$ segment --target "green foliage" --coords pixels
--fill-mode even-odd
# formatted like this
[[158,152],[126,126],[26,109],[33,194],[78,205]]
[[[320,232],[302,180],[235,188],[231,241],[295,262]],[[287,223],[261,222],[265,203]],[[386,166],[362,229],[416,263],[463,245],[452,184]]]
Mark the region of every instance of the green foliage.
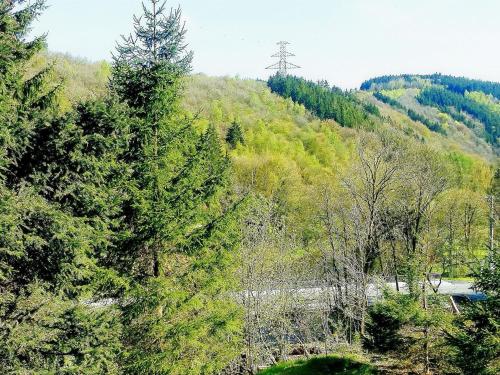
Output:
[[49,66],[52,70],[51,79],[57,82],[61,82],[64,84],[60,88],[56,99],[61,111],[68,112],[75,106],[82,102],[105,96],[111,68],[110,64],[106,61],[92,62],[84,59],[76,58],[66,54],[55,53],[45,51],[37,54],[30,59],[27,74],[29,76],[33,75],[37,72]]
[[268,85],[272,92],[274,92],[286,98],[290,98],[295,102],[302,104],[321,119],[333,119],[343,126],[353,128],[370,127],[373,125],[363,108],[352,95],[347,94],[336,88],[329,88],[328,85],[319,84],[296,77],[289,76],[283,77],[278,74],[269,78]]
[[[413,88],[423,89],[417,98],[421,104],[436,107],[443,112],[472,129],[476,129],[478,120],[485,126],[481,136],[496,147],[498,143],[498,125],[500,121],[500,113],[495,100],[500,99],[500,83],[490,82],[438,74],[428,75],[415,75],[405,74],[393,76],[384,76],[371,79],[361,85],[362,90],[404,89]],[[439,131],[433,122],[419,115],[415,112],[407,114],[415,120],[422,122],[432,130]],[[378,99],[402,109],[396,103],[387,101],[381,93],[377,93]],[[471,120],[469,116],[473,117],[476,121]]]
[[395,99],[387,95],[386,95],[379,91],[373,93],[373,96],[379,100],[383,102],[392,106],[392,107],[406,111],[406,108],[400,103]]
[[431,84],[440,85],[445,87],[451,91],[463,95],[467,92],[479,91],[500,99],[500,83],[457,77],[437,73],[430,75],[413,75],[409,74],[397,75],[389,75],[373,78],[362,83],[361,90],[380,90],[385,88],[394,89],[394,82],[398,83],[400,88],[416,87],[423,88]]
[[435,132],[445,134],[445,131],[439,123],[430,121],[425,117],[410,109],[408,109],[407,113],[409,118],[410,118],[415,121],[418,121],[424,124],[426,127]]
[[404,338],[401,332],[402,328],[413,320],[415,320],[420,312],[420,307],[417,301],[409,295],[393,294],[386,290],[385,298],[381,301],[374,304],[369,310],[369,321],[366,328],[368,336],[364,343],[366,347],[382,352],[398,350],[404,344]]
[[380,117],[381,117],[380,111],[376,105],[370,103],[366,103],[362,105],[364,106],[362,107],[366,110],[365,111],[375,116]]
[[428,77],[423,75],[401,74],[403,75],[388,75],[376,77],[363,82],[360,86],[361,90],[373,90],[377,91],[384,90],[398,90],[410,88],[422,88],[431,83]]
[[234,148],[239,144],[244,144],[244,138],[243,131],[239,123],[235,121],[235,122],[232,123],[227,132],[226,138],[226,142],[233,148]]
[[464,95],[464,96],[473,100],[477,102],[478,103],[485,105],[493,112],[499,113],[500,111],[500,101],[492,96],[491,94],[488,95],[483,92],[479,91],[475,91],[471,92],[466,91]]
[[367,336],[364,343],[365,347],[387,355],[396,359],[410,368],[417,368],[422,367],[428,352],[431,367],[436,369],[437,373],[449,373],[452,369],[447,361],[450,355],[450,350],[445,341],[443,331],[451,327],[452,315],[449,311],[445,297],[434,294],[428,294],[426,298],[427,308],[422,304],[422,296],[418,298],[408,294],[402,294],[389,291],[385,291],[384,298],[369,308],[369,320],[367,326]]
[[258,374],[265,375],[316,375],[339,374],[366,375],[378,373],[376,369],[370,365],[360,361],[355,358],[332,356],[327,356],[323,357],[318,357],[307,360],[300,360],[292,362],[286,362],[262,371]]
[[[40,3],[19,16],[3,2],[0,15],[3,22],[16,30],[0,46],[12,49],[12,63],[6,66],[0,100],[0,113],[13,129],[2,127],[2,180],[0,200],[0,354],[0,368],[10,373],[80,373],[84,374],[125,373],[217,373],[238,354],[240,326],[239,309],[230,297],[232,254],[238,235],[238,208],[228,189],[229,163],[213,127],[199,134],[178,108],[183,74],[187,71],[191,53],[183,54],[183,31],[179,10],[164,17],[164,7],[153,1],[153,11],[146,14],[147,25],[138,31],[144,39],[134,39],[132,45],[121,46],[113,68],[110,93],[72,109],[57,107],[57,88],[46,81],[52,73],[48,68],[30,78],[24,68],[33,69],[32,55],[40,49],[42,43],[6,45],[22,35],[13,19],[30,14],[34,17]],[[147,34],[153,28],[164,30],[149,39]],[[148,51],[149,42],[158,46]],[[149,21],[157,19],[153,27]]]
[[[463,111],[473,116],[482,122],[485,127],[485,136],[488,141],[497,145],[499,135],[497,127],[500,122],[500,114],[491,110],[489,106],[481,103],[462,95],[440,87],[431,87],[423,90],[418,97],[419,102],[425,105],[437,106],[442,111],[448,113],[452,116],[460,120],[464,117],[459,113]],[[450,107],[454,109],[450,111]]]
[[418,121],[424,124],[428,128],[433,131],[443,134],[445,134],[444,130],[439,123],[431,121],[425,117],[419,114],[413,110],[405,107],[398,101],[386,95],[379,91],[373,94],[375,98],[385,103],[390,105],[395,108],[399,109],[406,113],[410,119],[414,121]]
[[134,32],[127,37],[122,37],[122,44],[118,44],[117,49],[117,55],[115,58],[115,69],[121,67],[121,63],[125,63],[126,67],[143,68],[152,68],[160,63],[174,67],[179,70],[182,75],[190,72],[193,53],[187,50],[187,45],[185,41],[186,30],[182,20],[182,12],[180,6],[176,9],[171,9],[167,12],[166,5],[167,1],[155,0],[149,0],[149,7],[143,2],[142,7],[143,13],[141,17],[134,17]]
[[53,103],[56,88],[50,85],[46,79],[51,70],[46,68],[38,72],[29,78],[25,77],[25,65],[34,55],[40,51],[45,42],[43,37],[36,38],[28,42],[24,41],[31,23],[44,8],[44,1],[36,1],[25,7],[18,7],[18,1],[12,2],[2,1],[0,5],[0,121],[2,125],[0,129],[0,175],[4,177],[13,178],[6,168],[15,164],[28,150],[30,142],[30,137],[34,127],[48,115],[47,111]]
[[230,298],[232,254],[237,238],[236,222],[237,209],[228,191],[229,160],[225,157],[214,126],[198,134],[189,120],[179,110],[178,102],[181,96],[182,78],[189,68],[192,55],[184,50],[184,33],[179,10],[167,14],[164,6],[153,0],[150,8],[144,8],[144,18],[136,20],[135,35],[124,40],[115,58],[110,86],[120,102],[127,103],[132,124],[129,147],[123,156],[132,172],[124,187],[128,197],[123,214],[129,235],[120,245],[121,255],[118,266],[130,278],[131,290],[123,296],[124,306],[125,372],[136,374],[206,374],[217,373],[237,355],[239,335],[239,309]]
[[[100,267],[95,256],[100,246],[99,230],[83,211],[93,196],[85,196],[87,203],[79,206],[68,204],[67,197],[74,197],[78,186],[83,192],[87,188],[88,176],[73,180],[66,171],[72,165],[66,158],[69,154],[67,146],[72,123],[58,115],[56,101],[58,86],[50,81],[52,71],[48,67],[27,75],[28,62],[43,45],[43,38],[25,41],[29,25],[43,7],[43,3],[38,1],[24,7],[21,1],[3,2],[0,6],[0,50],[2,54],[0,73],[2,87],[0,91],[1,143],[0,229],[0,334],[0,369],[6,373],[118,373],[116,361],[119,351],[121,326],[118,320],[119,312],[113,307],[93,308],[89,299],[96,294],[96,275],[106,276],[106,270]],[[80,155],[75,164],[88,164],[91,160]]]
[[[225,78],[223,79],[201,76],[194,76],[188,81],[185,107],[194,113],[201,107],[210,108],[210,103],[217,102],[221,110],[222,120],[214,125],[223,130],[227,123],[237,120],[244,132],[244,143],[229,151],[232,161],[232,177],[239,191],[254,192],[276,202],[280,202],[279,206],[299,235],[303,234],[306,240],[316,231],[312,208],[313,196],[311,189],[322,181],[333,181],[334,171],[347,164],[352,146],[352,141],[344,132],[348,131],[329,122],[307,117],[302,106],[274,95],[261,82]],[[210,113],[200,114],[197,124],[200,129],[205,128],[212,117]]]
[[454,363],[467,375],[497,374],[500,370],[500,254],[496,248],[476,277],[476,288],[486,294],[487,300],[468,304],[454,322],[455,329],[448,332],[448,342],[455,350]]
[[[324,237],[318,217],[318,191],[328,185],[343,200],[338,183],[357,157],[354,150],[361,132],[346,128],[360,127],[381,135],[373,121],[382,122],[378,107],[335,89],[291,77],[272,77],[268,85],[286,98],[275,97],[262,82],[187,76],[192,56],[184,43],[185,33],[179,8],[168,13],[163,2],[151,0],[142,18],[135,19],[135,33],[122,41],[112,67],[104,63],[94,64],[41,54],[44,38],[26,41],[28,26],[43,8],[43,2],[4,1],[0,6],[0,368],[4,373],[155,374],[215,374],[240,355],[242,315],[234,298],[235,250],[239,241],[241,201],[232,194],[232,182],[239,193],[263,195],[275,209],[280,221],[293,228],[301,246],[290,256],[297,264],[317,262],[317,247]],[[437,151],[422,145],[422,154],[414,154],[416,177],[430,169],[424,154],[441,154],[437,160],[454,173],[445,177],[465,197],[482,195],[489,172],[483,160],[457,151],[443,153],[441,143]],[[438,327],[445,314],[408,314],[389,301],[373,309],[373,320],[381,329],[371,332],[378,347],[403,339],[406,327]],[[300,371],[346,370],[348,360],[315,360],[294,368]],[[211,108],[210,114],[193,118],[182,111],[181,103],[194,113],[201,107]],[[229,157],[218,137],[231,122],[227,134]],[[489,319],[485,342],[490,345],[493,330]],[[485,98],[474,95],[469,100],[486,106]],[[402,145],[410,139],[394,126]],[[367,367],[348,364],[358,371],[372,371]],[[308,108],[324,122],[312,117],[304,108]],[[411,300],[399,302],[413,308]],[[190,93],[182,98],[184,85]],[[327,119],[335,119],[344,129]],[[375,336],[384,331],[388,337]],[[426,218],[425,225],[435,224]]]
[[[68,373],[93,374],[120,374],[117,358],[120,350],[119,312],[113,307],[105,307],[85,306],[48,291],[47,285],[36,282],[16,298],[12,297],[10,307],[12,313],[8,315],[0,332],[3,344],[0,348],[0,369],[6,373]],[[5,300],[1,307],[7,307]]]
[[492,95],[498,99],[500,99],[500,83],[494,82],[471,79],[463,77],[456,77],[439,74],[435,74],[428,77],[436,84],[445,86],[449,90],[463,95],[467,92],[475,91],[479,91],[484,93],[488,95]]

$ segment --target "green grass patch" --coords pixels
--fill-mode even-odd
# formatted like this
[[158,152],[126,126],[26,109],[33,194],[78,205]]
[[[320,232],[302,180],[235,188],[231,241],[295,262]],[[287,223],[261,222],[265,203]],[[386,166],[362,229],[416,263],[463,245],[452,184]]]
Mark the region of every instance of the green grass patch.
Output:
[[290,362],[285,362],[278,365],[262,371],[258,375],[326,375],[335,374],[358,375],[370,375],[378,373],[374,367],[368,364],[349,357],[324,356],[322,357],[316,357],[309,360],[301,360]]
[[458,281],[469,282],[473,283],[475,280],[475,278],[471,277],[463,276],[465,277],[443,277],[442,280],[445,281]]
[[402,89],[384,90],[380,91],[385,95],[395,100],[399,99],[401,97],[406,94],[406,89],[400,88]]

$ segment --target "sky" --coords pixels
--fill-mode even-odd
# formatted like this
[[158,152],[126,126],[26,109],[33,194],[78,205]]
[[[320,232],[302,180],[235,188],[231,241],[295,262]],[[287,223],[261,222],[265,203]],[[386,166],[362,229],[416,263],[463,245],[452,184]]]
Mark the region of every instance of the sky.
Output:
[[[289,50],[297,55],[289,60],[303,68],[292,73],[312,80],[327,79],[330,83],[346,89],[357,88],[366,79],[385,74],[416,73],[423,74],[437,72],[500,82],[500,0],[168,0],[167,5],[181,6],[188,31],[187,40],[194,53],[193,72],[219,76],[223,75],[266,79],[272,72],[264,68],[276,61],[270,56],[278,50],[277,41],[284,40],[290,42]],[[141,0],[46,0],[49,7],[34,25],[33,34],[48,33],[48,46],[51,51],[62,52],[94,61],[111,59],[111,54],[121,34],[128,34],[132,28],[132,15],[141,13]]]

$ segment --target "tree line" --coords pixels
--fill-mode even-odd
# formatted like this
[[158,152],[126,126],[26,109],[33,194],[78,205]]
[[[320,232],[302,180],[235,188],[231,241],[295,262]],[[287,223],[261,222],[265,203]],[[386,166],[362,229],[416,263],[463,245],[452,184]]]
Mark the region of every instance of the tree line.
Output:
[[363,82],[360,87],[363,90],[380,90],[390,83],[395,81],[400,83],[404,87],[417,87],[422,88],[430,84],[441,85],[453,92],[464,95],[466,91],[470,92],[475,91],[481,91],[488,95],[491,95],[497,99],[500,99],[500,83],[452,76],[437,73],[428,75],[414,75],[410,74],[394,75],[387,75],[373,78]]
[[468,97],[440,87],[428,87],[421,91],[417,98],[420,104],[434,106],[447,113],[453,116],[461,116],[461,112],[465,112],[477,119],[484,124],[484,137],[491,143],[495,145],[498,144],[498,124],[500,124],[500,113],[494,112],[486,105],[478,102]]
[[419,114],[413,110],[405,107],[400,103],[397,100],[393,99],[379,91],[373,93],[373,96],[379,100],[385,103],[390,105],[395,108],[399,109],[406,113],[411,120],[420,122],[426,126],[429,129],[438,133],[446,134],[445,130],[442,127],[440,123],[430,120],[424,116]]
[[[282,76],[277,74],[269,78],[268,85],[272,92],[276,93],[286,98],[290,98],[295,102],[301,104],[321,119],[333,119],[343,126],[352,128],[357,127],[369,127],[373,125],[368,115],[361,105],[355,98],[337,88],[330,88],[327,82],[316,83],[302,78],[291,76]],[[378,113],[373,108],[369,108],[371,113]]]

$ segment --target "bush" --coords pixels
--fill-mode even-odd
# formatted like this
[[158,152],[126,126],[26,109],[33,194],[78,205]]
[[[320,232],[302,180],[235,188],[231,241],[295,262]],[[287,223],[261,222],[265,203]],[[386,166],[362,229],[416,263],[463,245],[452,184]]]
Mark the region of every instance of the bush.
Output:
[[368,348],[381,352],[387,352],[401,347],[404,342],[403,337],[400,330],[413,319],[417,313],[419,309],[418,303],[414,299],[407,295],[402,295],[386,292],[385,297],[382,301],[375,303],[369,310],[369,319],[366,326],[368,337],[365,338],[364,345]]

